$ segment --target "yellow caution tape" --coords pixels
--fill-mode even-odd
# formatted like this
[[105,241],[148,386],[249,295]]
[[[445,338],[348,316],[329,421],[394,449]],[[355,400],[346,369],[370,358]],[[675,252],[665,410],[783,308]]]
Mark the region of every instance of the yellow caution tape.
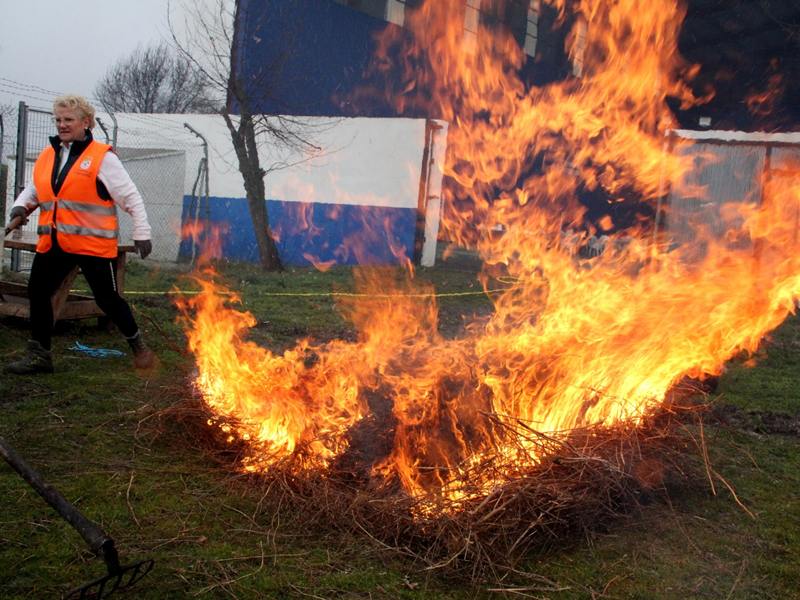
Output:
[[[349,292],[263,292],[258,294],[261,296],[284,297],[332,297],[336,296],[374,298],[402,298],[455,297],[487,295],[502,293],[510,288],[464,292],[405,294],[368,294]],[[189,290],[171,290],[167,291],[124,291],[122,295],[199,295],[203,291]],[[92,293],[88,290],[70,290],[71,293]],[[218,295],[234,295],[234,292],[217,292]]]

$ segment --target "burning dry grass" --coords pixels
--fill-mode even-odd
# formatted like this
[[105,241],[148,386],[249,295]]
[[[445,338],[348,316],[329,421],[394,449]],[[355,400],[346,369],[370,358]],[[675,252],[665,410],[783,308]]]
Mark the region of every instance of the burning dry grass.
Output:
[[[258,345],[247,334],[260,322],[209,269],[198,276],[202,293],[180,304],[197,371],[193,381],[210,412],[200,411],[198,431],[210,424],[229,447],[236,472],[261,473],[271,492],[288,496],[313,522],[365,533],[387,547],[403,550],[427,566],[481,574],[511,568],[527,551],[631,509],[642,496],[666,488],[670,477],[683,475],[681,453],[694,445],[666,396],[677,380],[716,375],[736,353],[755,351],[762,337],[794,312],[800,281],[797,226],[800,209],[800,165],[771,161],[769,173],[753,172],[753,188],[738,199],[693,183],[697,175],[694,154],[665,146],[665,134],[676,125],[666,97],[690,106],[701,101],[691,93],[692,67],[678,56],[678,35],[685,8],[670,0],[652,4],[581,0],[575,16],[588,22],[583,76],[530,89],[518,76],[525,55],[512,38],[481,31],[465,44],[463,15],[449,2],[426,2],[406,23],[410,37],[391,29],[378,41],[378,64],[388,66],[397,57],[403,90],[388,87],[389,97],[420,101],[448,124],[446,155],[439,167],[450,183],[442,192],[442,233],[453,242],[476,250],[485,266],[479,277],[488,296],[489,276],[500,270],[510,284],[492,298],[492,315],[467,322],[457,339],[441,335],[437,289],[417,279],[409,258],[393,250],[403,269],[358,268],[353,271],[354,290],[337,299],[337,308],[356,333],[350,340],[299,340],[280,354]],[[629,197],[642,209],[642,219],[591,218],[582,197],[585,191],[596,191],[612,205]],[[381,227],[352,236],[363,266],[373,247],[392,239]],[[709,208],[683,217],[661,205],[669,197],[693,199]],[[575,250],[597,236],[608,239],[598,256],[585,257]],[[715,475],[705,460],[712,487]]]
[[[181,304],[189,345],[197,367],[193,436],[212,436],[202,444],[237,473],[256,473],[279,503],[285,499],[314,527],[359,532],[434,569],[481,577],[501,575],[530,553],[602,525],[685,477],[694,451],[713,488],[718,477],[708,463],[702,436],[696,437],[667,393],[680,378],[714,376],[739,352],[755,351],[762,337],[793,312],[800,283],[797,234],[800,166],[772,163],[768,174],[753,173],[753,191],[735,200],[692,185],[695,160],[681,149],[665,149],[665,134],[675,126],[666,97],[694,106],[690,82],[696,69],[678,56],[678,31],[686,9],[669,0],[644,8],[640,2],[580,1],[575,16],[588,22],[583,76],[529,89],[517,75],[525,57],[512,38],[482,32],[465,44],[463,15],[446,2],[428,2],[406,22],[411,38],[388,31],[378,42],[378,64],[388,66],[397,56],[404,89],[386,89],[402,103],[418,99],[448,124],[447,153],[439,168],[452,184],[443,190],[442,234],[478,252],[484,265],[480,281],[499,269],[511,283],[491,300],[493,314],[467,323],[455,340],[441,335],[437,289],[417,280],[409,259],[396,252],[402,271],[364,267],[354,270],[354,292],[340,298],[337,307],[356,333],[350,341],[302,339],[280,354],[262,347],[247,336],[260,320],[237,304],[239,299],[208,270],[197,279],[204,292]],[[581,191],[598,191],[612,204],[631,196],[642,207],[642,220],[590,219]],[[709,212],[686,216],[691,241],[647,217],[655,212],[677,227],[682,218],[661,206],[665,190],[709,204]],[[364,257],[387,236],[380,228],[353,236]],[[601,232],[609,240],[597,257],[584,257],[574,249]]]
[[[263,519],[272,520],[269,507],[282,510],[291,505],[292,517],[282,516],[308,532],[353,534],[388,552],[404,556],[429,571],[476,581],[499,581],[514,571],[519,562],[536,554],[570,546],[585,534],[603,530],[641,505],[664,498],[687,483],[701,481],[704,469],[713,489],[716,478],[724,482],[708,463],[701,418],[706,404],[670,404],[636,424],[574,430],[558,437],[536,431],[521,422],[512,431],[538,459],[526,462],[504,459],[487,459],[462,471],[455,483],[459,493],[411,497],[399,482],[370,477],[366,456],[374,454],[378,423],[367,423],[353,433],[348,454],[326,468],[306,468],[302,448],[264,473],[241,476],[242,464],[250,450],[248,443],[208,424],[214,417],[197,396],[183,399],[151,418],[144,430],[160,435],[169,430],[170,439],[180,438],[229,472],[236,472],[262,493]],[[487,494],[472,482],[484,480],[489,470],[497,484]],[[370,439],[370,449],[359,445]],[[176,426],[181,429],[181,436],[174,436]],[[510,427],[498,420],[497,427]],[[685,399],[686,392],[675,394]]]

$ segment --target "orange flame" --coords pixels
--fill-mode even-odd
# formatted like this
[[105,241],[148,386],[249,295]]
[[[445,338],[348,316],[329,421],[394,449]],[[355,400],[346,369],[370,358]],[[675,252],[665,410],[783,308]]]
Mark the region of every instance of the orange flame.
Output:
[[775,74],[770,76],[767,86],[767,89],[761,92],[755,92],[749,95],[745,99],[745,103],[748,109],[752,114],[764,116],[772,113],[776,102],[781,97],[785,90],[785,86],[781,74]]
[[[372,477],[399,482],[409,494],[466,498],[458,483],[470,469],[495,456],[532,462],[538,454],[504,425],[517,423],[558,436],[574,428],[634,422],[661,405],[670,387],[683,377],[719,373],[725,361],[741,350],[754,351],[762,337],[793,312],[800,289],[800,166],[787,163],[752,185],[762,194],[725,203],[718,213],[725,234],[720,236],[701,220],[692,221],[695,243],[679,245],[642,223],[617,232],[610,216],[589,224],[575,194],[580,190],[602,190],[611,197],[633,191],[646,204],[664,195],[664,189],[688,190],[693,157],[682,147],[669,151],[664,135],[673,124],[665,99],[673,96],[688,106],[695,102],[685,82],[697,69],[680,61],[676,40],[684,11],[673,1],[581,0],[576,7],[585,23],[582,77],[527,90],[517,74],[524,56],[511,37],[481,29],[465,42],[461,2],[429,2],[407,18],[413,46],[389,31],[380,39],[379,69],[388,70],[390,56],[405,56],[399,90],[386,92],[402,107],[429,100],[450,124],[445,175],[453,181],[443,226],[449,238],[478,248],[487,265],[484,282],[499,268],[511,285],[494,299],[492,317],[471,323],[459,339],[444,339],[439,332],[435,295],[415,282],[411,267],[402,278],[394,270],[364,269],[355,272],[360,297],[347,297],[339,304],[358,332],[358,339],[315,345],[307,339],[278,356],[244,339],[256,319],[225,304],[211,280],[203,280],[204,294],[191,301],[190,346],[197,359],[199,385],[208,404],[230,428],[253,445],[245,468],[261,471],[286,456],[300,457],[306,466],[329,466],[351,451],[359,429],[374,421],[389,442],[370,458]],[[495,485],[495,474],[472,472],[474,494]],[[596,257],[588,259],[575,250],[591,240],[598,242]],[[431,68],[422,76],[414,66],[424,59]],[[566,15],[566,0],[555,3]]]

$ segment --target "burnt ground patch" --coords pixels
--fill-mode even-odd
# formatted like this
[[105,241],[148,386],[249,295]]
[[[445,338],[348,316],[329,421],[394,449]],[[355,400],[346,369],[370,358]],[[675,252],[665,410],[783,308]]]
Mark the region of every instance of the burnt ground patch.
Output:
[[712,407],[709,418],[720,425],[761,434],[800,436],[800,414],[793,414],[747,409],[743,409],[737,406],[729,404],[719,404]]

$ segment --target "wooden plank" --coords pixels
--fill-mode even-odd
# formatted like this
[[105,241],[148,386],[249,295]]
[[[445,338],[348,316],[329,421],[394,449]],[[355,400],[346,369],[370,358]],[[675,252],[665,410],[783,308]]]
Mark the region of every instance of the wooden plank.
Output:
[[97,306],[93,299],[86,299],[84,300],[73,300],[64,304],[58,317],[59,320],[68,320],[89,318],[103,316],[104,314]]
[[[35,251],[39,236],[35,232],[29,231],[16,230],[5,238],[5,247],[12,248],[28,251]],[[118,248],[119,253],[137,252],[133,241],[125,243],[119,242]]]
[[0,315],[23,318],[29,318],[29,307],[27,300],[23,303],[11,302],[0,302]]
[[27,299],[27,284],[7,281],[0,281],[0,294],[8,294],[14,296],[14,295],[26,297]]
[[0,315],[24,318],[29,318],[29,307],[27,293],[27,285],[19,283],[13,282],[0,281]]
[[64,279],[59,287],[53,295],[52,300],[54,322],[64,318],[64,311],[71,287],[79,272],[79,268],[75,266]]

